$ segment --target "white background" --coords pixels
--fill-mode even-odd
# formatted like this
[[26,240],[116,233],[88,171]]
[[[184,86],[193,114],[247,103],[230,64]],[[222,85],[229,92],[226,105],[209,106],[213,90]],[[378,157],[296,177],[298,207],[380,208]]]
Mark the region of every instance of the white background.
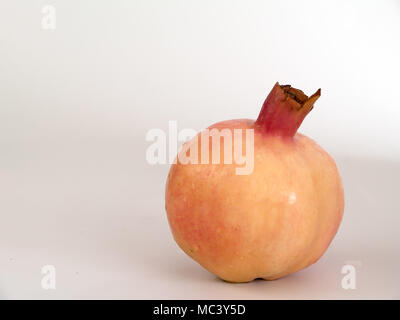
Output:
[[[218,298],[222,299],[329,298],[400,298],[400,207],[398,200],[400,173],[400,108],[399,104],[400,44],[400,0],[373,1],[153,1],[2,0],[0,8],[0,298]],[[169,120],[177,120],[179,128],[200,129],[218,121],[236,118],[256,118],[266,96],[276,81],[302,89],[309,95],[321,86],[322,96],[299,130],[312,137],[336,159],[343,178],[346,200],[345,216],[334,242],[321,260],[308,269],[274,282],[257,281],[247,284],[235,285],[221,282],[179,251],[171,236],[164,211],[164,187],[169,165],[150,166],[146,161],[146,132],[153,128],[167,129]],[[344,290],[341,286],[341,266],[351,263],[357,269],[357,290]],[[41,267],[46,264],[55,265],[57,274],[57,290],[41,289]],[[43,30],[41,10],[45,4],[56,7],[56,30]]]

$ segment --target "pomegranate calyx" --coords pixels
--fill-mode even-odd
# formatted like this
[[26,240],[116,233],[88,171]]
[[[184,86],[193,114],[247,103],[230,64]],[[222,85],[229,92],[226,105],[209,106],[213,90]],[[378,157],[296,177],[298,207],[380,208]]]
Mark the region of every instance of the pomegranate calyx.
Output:
[[292,87],[289,85],[281,85],[277,82],[266,99],[263,105],[260,113],[256,121],[256,125],[265,133],[287,137],[293,137],[303,121],[305,117],[313,108],[314,104],[321,94],[321,89],[318,89],[314,94],[309,97],[300,90]]

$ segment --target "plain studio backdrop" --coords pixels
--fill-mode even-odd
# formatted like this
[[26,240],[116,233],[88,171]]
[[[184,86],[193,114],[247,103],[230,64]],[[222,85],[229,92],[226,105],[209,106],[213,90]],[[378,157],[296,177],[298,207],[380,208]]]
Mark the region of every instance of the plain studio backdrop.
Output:
[[[0,9],[0,298],[209,298],[232,299],[321,298],[400,298],[400,207],[398,199],[400,175],[400,108],[399,104],[400,44],[400,1],[225,1],[163,0],[155,1],[1,0]],[[237,285],[222,282],[184,255],[172,240],[164,209],[164,188],[169,165],[150,165],[146,160],[146,133],[153,128],[167,130],[169,121],[177,121],[179,130],[189,128],[198,130],[218,121],[237,118],[256,118],[266,96],[276,81],[299,88],[310,94],[322,87],[322,96],[299,130],[314,139],[337,160],[345,188],[346,206],[341,228],[327,252],[318,263],[305,270],[273,282],[258,281]],[[344,289],[346,265],[356,271],[356,289]],[[54,266],[56,289],[46,289],[46,265]]]

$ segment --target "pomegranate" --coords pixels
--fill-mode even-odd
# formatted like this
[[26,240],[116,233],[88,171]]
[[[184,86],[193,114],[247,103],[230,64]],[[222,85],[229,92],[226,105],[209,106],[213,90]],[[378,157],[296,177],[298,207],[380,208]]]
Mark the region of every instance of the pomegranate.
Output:
[[[220,155],[219,160],[203,163],[201,152],[193,156],[196,161],[182,163],[181,159],[194,158],[188,153],[206,149],[196,146],[202,133],[183,145],[175,163],[171,166],[166,185],[165,205],[168,219],[174,239],[183,251],[212,273],[229,282],[247,282],[257,278],[268,280],[277,279],[302,269],[316,262],[324,253],[338,230],[344,210],[344,196],[341,180],[334,160],[316,142],[296,131],[320,95],[320,90],[309,97],[301,91],[290,86],[277,83],[266,99],[256,121],[245,119],[225,121],[213,125],[207,129],[227,130],[232,133],[237,129],[245,130],[252,129],[254,136],[252,143],[254,154],[254,167],[250,174],[238,174],[234,163],[226,163],[226,154]],[[212,154],[213,145],[210,137],[207,145],[208,157]],[[233,144],[243,136],[232,134]],[[221,151],[228,140],[221,136]],[[246,149],[247,140],[243,144],[242,151]]]

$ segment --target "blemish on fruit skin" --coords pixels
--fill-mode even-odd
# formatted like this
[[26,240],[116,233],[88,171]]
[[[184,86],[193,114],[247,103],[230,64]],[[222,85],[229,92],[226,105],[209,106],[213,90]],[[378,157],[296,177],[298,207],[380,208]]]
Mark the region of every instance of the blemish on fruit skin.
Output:
[[297,197],[295,192],[291,192],[289,195],[289,196],[288,200],[289,204],[294,204],[296,201]]

